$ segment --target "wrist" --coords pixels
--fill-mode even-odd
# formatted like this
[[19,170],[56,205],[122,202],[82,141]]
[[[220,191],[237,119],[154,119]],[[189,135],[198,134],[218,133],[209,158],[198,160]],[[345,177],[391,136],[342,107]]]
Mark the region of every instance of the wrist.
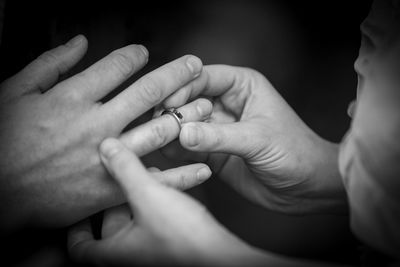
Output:
[[346,193],[339,170],[338,162],[339,146],[338,144],[332,143],[317,136],[320,140],[317,140],[315,145],[318,149],[314,152],[312,165],[313,172],[309,175],[313,185],[310,189],[309,196],[316,200],[314,210],[317,212],[326,212],[338,214],[346,214],[348,210]]

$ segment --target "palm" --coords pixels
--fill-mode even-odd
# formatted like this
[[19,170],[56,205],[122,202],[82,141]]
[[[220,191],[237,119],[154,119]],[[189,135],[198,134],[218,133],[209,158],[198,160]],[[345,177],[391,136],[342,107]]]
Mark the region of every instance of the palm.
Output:
[[[214,167],[214,171],[218,172],[220,177],[246,198],[267,208],[276,210],[280,205],[275,204],[283,204],[285,193],[290,194],[290,191],[297,191],[302,184],[306,182],[306,175],[302,176],[299,171],[294,169],[297,162],[291,151],[295,151],[293,144],[287,144],[291,140],[277,139],[271,139],[270,136],[275,136],[282,137],[284,133],[278,134],[279,129],[274,128],[274,122],[262,114],[254,115],[255,111],[249,110],[248,115],[244,115],[240,118],[240,122],[252,135],[248,134],[250,138],[254,138],[254,132],[259,134],[258,146],[254,146],[249,152],[247,157],[240,157],[229,154],[210,154],[208,164]],[[218,121],[218,118],[228,118],[230,114],[216,114],[212,118],[213,122],[226,123],[226,121]],[[222,113],[227,111],[218,110],[217,113]]]

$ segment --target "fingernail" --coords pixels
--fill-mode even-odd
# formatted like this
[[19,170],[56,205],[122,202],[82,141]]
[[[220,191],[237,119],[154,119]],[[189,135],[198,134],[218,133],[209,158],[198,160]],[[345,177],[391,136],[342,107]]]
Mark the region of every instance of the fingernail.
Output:
[[195,125],[192,123],[187,123],[182,130],[183,130],[183,136],[186,141],[186,144],[189,146],[195,146],[199,144],[201,137],[202,134],[200,129]]
[[145,56],[148,57],[149,53],[145,46],[141,45],[139,45],[140,48]]
[[208,179],[211,175],[212,172],[211,171],[208,167],[204,167],[200,169],[197,172],[197,178],[199,181],[199,183],[201,183]]
[[199,101],[197,105],[196,104],[196,108],[201,118],[205,117],[206,116],[208,117],[212,111],[212,105],[210,101]]
[[119,141],[113,138],[108,138],[103,141],[100,146],[100,151],[102,155],[106,158],[110,158],[114,156],[116,154],[121,151],[123,147]]
[[81,35],[77,35],[79,36],[76,36],[70,40],[64,45],[72,47],[79,45],[82,42],[83,38],[83,36]]
[[195,75],[195,77],[199,75],[202,68],[202,63],[200,59],[194,56],[190,56],[187,60],[186,63],[188,67],[191,72],[191,73]]

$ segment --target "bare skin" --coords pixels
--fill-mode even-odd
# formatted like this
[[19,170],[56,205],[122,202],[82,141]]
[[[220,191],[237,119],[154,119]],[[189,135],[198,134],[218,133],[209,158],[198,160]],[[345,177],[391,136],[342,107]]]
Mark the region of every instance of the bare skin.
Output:
[[[325,212],[330,213],[346,213],[346,199],[337,164],[338,146],[319,137],[301,120],[263,75],[251,69],[220,65],[213,65],[204,67],[204,72],[207,77],[206,86],[200,90],[180,89],[164,102],[167,107],[181,104],[200,95],[213,97],[214,109],[209,122],[194,122],[184,125],[180,134],[180,143],[182,147],[172,144],[163,149],[164,153],[173,159],[177,153],[186,155],[186,160],[207,162],[215,172],[219,173],[221,178],[248,199],[266,208],[288,214],[305,214]],[[184,153],[185,150],[198,153]]]
[[[1,233],[9,233],[27,225],[35,225],[43,227],[59,227],[66,226],[85,218],[98,211],[120,204],[125,201],[120,189],[110,177],[101,162],[98,152],[98,146],[102,140],[109,136],[118,137],[133,151],[141,156],[159,148],[177,137],[179,128],[175,121],[167,115],[121,134],[122,130],[131,122],[156,105],[173,92],[185,86],[197,86],[203,82],[198,77],[202,69],[202,62],[194,56],[185,56],[163,66],[144,76],[106,103],[98,102],[105,96],[148,62],[148,51],[141,45],[131,45],[115,51],[80,73],[60,82],[59,77],[75,65],[86,54],[87,42],[83,36],[78,36],[68,43],[43,54],[20,72],[1,84],[0,141],[0,199],[1,226]],[[190,187],[208,178],[211,174],[207,166],[199,164],[158,173],[157,177],[175,187]],[[187,121],[207,119],[212,109],[211,103],[203,98],[180,108]],[[205,168],[199,175],[199,171]]]

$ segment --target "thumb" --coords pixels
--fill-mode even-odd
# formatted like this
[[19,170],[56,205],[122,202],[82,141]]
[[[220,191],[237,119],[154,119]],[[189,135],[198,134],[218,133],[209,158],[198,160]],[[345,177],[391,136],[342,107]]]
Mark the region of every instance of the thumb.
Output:
[[100,146],[100,155],[103,163],[112,176],[117,180],[125,194],[125,195],[133,210],[137,209],[139,204],[145,202],[150,198],[155,197],[150,194],[156,189],[161,186],[150,174],[146,169],[137,156],[127,149],[119,140],[112,138],[108,138],[103,141]]
[[36,91],[39,92],[45,92],[59,80],[60,76],[70,70],[83,56],[86,52],[87,48],[87,41],[85,37],[80,34],[65,44],[57,47],[44,53],[28,65],[21,71],[7,81],[5,81],[4,88],[9,88],[9,92],[5,92],[9,98]]
[[252,151],[255,143],[256,143],[255,139],[250,127],[246,127],[243,123],[227,123],[223,124],[199,122],[191,122],[183,125],[179,137],[182,146],[189,150],[201,152],[217,152],[233,154],[245,158],[247,158]]

